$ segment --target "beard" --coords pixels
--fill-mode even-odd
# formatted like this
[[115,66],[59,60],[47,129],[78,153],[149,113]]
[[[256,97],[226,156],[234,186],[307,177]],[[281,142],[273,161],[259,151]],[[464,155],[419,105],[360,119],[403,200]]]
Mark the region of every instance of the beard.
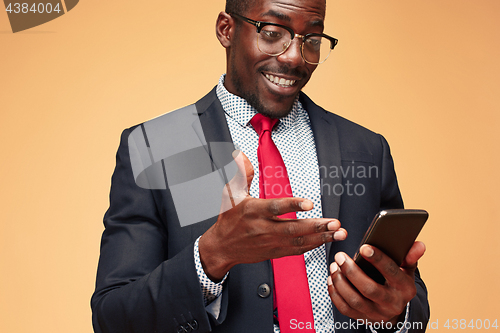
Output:
[[[238,70],[235,65],[235,61],[231,61],[231,70],[234,75],[231,76],[232,83],[242,98],[243,98],[260,113],[270,118],[282,118],[287,116],[291,111],[298,96],[298,92],[292,102],[286,101],[290,96],[286,96],[276,95],[279,103],[280,107],[272,108],[263,101],[258,95],[256,91],[249,91],[245,90],[241,77],[238,73]],[[267,71],[282,74],[292,75],[301,78],[305,77],[308,75],[296,69],[291,69],[287,66],[270,69],[270,66],[260,66],[257,71],[258,75],[263,75],[260,73]],[[257,86],[257,82],[255,82],[253,86]]]
[[251,93],[244,97],[246,101],[260,113],[270,118],[282,118],[287,116],[291,111],[293,107],[293,103],[290,105],[282,104],[282,108],[276,109],[278,108],[272,108],[266,107],[259,97],[255,94]]

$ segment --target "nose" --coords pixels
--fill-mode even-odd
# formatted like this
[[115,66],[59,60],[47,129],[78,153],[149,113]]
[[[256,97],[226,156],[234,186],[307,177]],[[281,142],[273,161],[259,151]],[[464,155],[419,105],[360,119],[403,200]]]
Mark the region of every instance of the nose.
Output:
[[297,67],[305,65],[305,62],[302,56],[301,51],[301,45],[302,41],[300,37],[295,37],[291,42],[289,46],[286,51],[277,57],[278,61],[288,64],[291,67]]

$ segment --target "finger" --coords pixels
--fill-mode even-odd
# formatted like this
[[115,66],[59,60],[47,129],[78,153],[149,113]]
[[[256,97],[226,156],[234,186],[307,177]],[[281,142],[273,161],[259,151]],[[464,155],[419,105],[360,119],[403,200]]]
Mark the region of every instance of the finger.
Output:
[[363,315],[359,312],[350,307],[348,304],[339,293],[337,288],[333,284],[332,277],[328,276],[327,282],[328,288],[328,292],[331,299],[337,310],[344,315],[354,319],[363,319]]
[[252,164],[248,158],[243,152],[239,150],[234,150],[232,155],[238,167],[238,171],[234,178],[233,178],[238,185],[248,193],[248,189],[249,189],[253,179],[254,175],[254,170]]
[[273,219],[271,227],[274,233],[275,234],[280,235],[284,238],[294,238],[300,236],[313,236],[322,233],[326,233],[332,236],[336,233],[343,234],[345,230],[339,227],[341,226],[340,221],[335,219],[318,218],[314,219],[285,220],[279,219]]
[[331,286],[329,286],[329,290],[330,296],[335,305],[340,312],[352,318],[358,319],[365,318],[372,316],[374,311],[373,303],[367,299],[352,285],[342,269],[338,265],[335,261],[330,265],[330,278],[327,283],[331,282]]
[[409,268],[415,268],[419,259],[423,256],[426,250],[425,244],[423,242],[417,241],[412,246],[405,258],[404,263],[403,261],[402,267]]
[[282,244],[281,248],[287,253],[283,255],[299,255],[311,250],[326,243],[334,241],[334,232],[328,231],[323,232],[311,234],[301,235],[293,237],[286,237],[286,236],[282,238]]
[[[401,314],[405,306],[416,294],[416,289],[414,281],[414,270],[416,266],[411,269],[400,268],[394,261],[377,248],[366,244],[360,248],[361,255],[368,261],[385,277],[386,281],[384,286],[379,285],[379,288],[367,289],[361,292],[368,294],[366,296],[392,313],[392,317],[397,314]],[[384,290],[391,290],[392,292],[388,293]],[[368,292],[371,291],[369,295]]]
[[341,269],[342,273],[349,281],[354,287],[358,291],[365,297],[371,300],[380,302],[382,298],[386,297],[386,293],[384,293],[384,287],[366,275],[363,271],[349,256],[342,252],[340,252],[335,255],[335,264]]
[[229,196],[230,200],[232,201],[233,207],[243,200],[247,196],[249,191],[250,185],[254,176],[254,171],[253,167],[251,163],[244,153],[239,150],[234,150],[232,155],[237,166],[238,170],[236,174],[226,186]]
[[360,254],[378,270],[382,274],[389,284],[394,285],[405,283],[406,275],[394,261],[380,250],[375,247],[370,245],[364,244],[360,249]]
[[[368,245],[363,245],[360,250],[361,255],[385,276],[387,281],[385,285],[379,284],[366,275],[356,263],[348,256],[344,253],[340,252],[335,255],[335,263],[339,266],[342,273],[352,285],[365,299],[371,301],[368,304],[362,303],[367,307],[362,310],[357,306],[353,305],[352,302],[347,302],[354,308],[368,315],[369,318],[378,321],[393,318],[396,314],[400,314],[406,303],[414,297],[416,290],[413,280],[401,269],[397,266],[395,262],[376,248]],[[346,300],[349,295],[343,295]],[[355,298],[353,302],[357,302]]]
[[304,236],[300,236],[292,239],[282,240],[282,245],[275,252],[274,250],[273,258],[278,258],[282,257],[289,256],[301,255],[318,247],[326,243],[334,241],[331,233],[321,233],[323,234]]
[[279,250],[275,252],[275,257],[279,257],[293,255],[299,255],[313,249],[326,243],[344,238],[345,230],[340,227],[340,221],[333,219],[305,219],[303,220],[297,220],[281,221],[277,222],[273,221],[268,233],[278,237],[280,243]]
[[[334,234],[334,240],[337,241],[342,241],[346,239],[348,234],[346,230],[343,228],[339,228]],[[331,230],[330,228],[329,230]]]
[[275,217],[283,215],[291,212],[304,211],[308,211],[313,208],[313,204],[310,200],[302,198],[290,197],[285,198],[265,199],[261,201],[262,206],[260,207],[265,216],[271,217]]

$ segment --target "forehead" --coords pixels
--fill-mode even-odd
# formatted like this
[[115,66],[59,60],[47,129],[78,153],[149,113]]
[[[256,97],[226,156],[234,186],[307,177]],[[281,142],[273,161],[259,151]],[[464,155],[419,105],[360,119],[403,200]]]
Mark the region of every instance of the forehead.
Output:
[[274,17],[286,22],[290,22],[299,20],[304,21],[305,25],[316,26],[323,26],[326,9],[326,0],[257,0],[254,6],[250,10],[251,15],[252,13],[254,19],[263,20],[267,18]]

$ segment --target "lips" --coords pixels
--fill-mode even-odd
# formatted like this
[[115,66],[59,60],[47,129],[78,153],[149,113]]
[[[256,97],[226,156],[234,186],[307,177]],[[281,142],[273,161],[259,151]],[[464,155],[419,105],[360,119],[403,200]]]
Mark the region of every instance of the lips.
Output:
[[267,80],[278,86],[286,88],[291,87],[295,84],[297,80],[292,80],[282,77],[275,75],[274,75],[263,73]]

